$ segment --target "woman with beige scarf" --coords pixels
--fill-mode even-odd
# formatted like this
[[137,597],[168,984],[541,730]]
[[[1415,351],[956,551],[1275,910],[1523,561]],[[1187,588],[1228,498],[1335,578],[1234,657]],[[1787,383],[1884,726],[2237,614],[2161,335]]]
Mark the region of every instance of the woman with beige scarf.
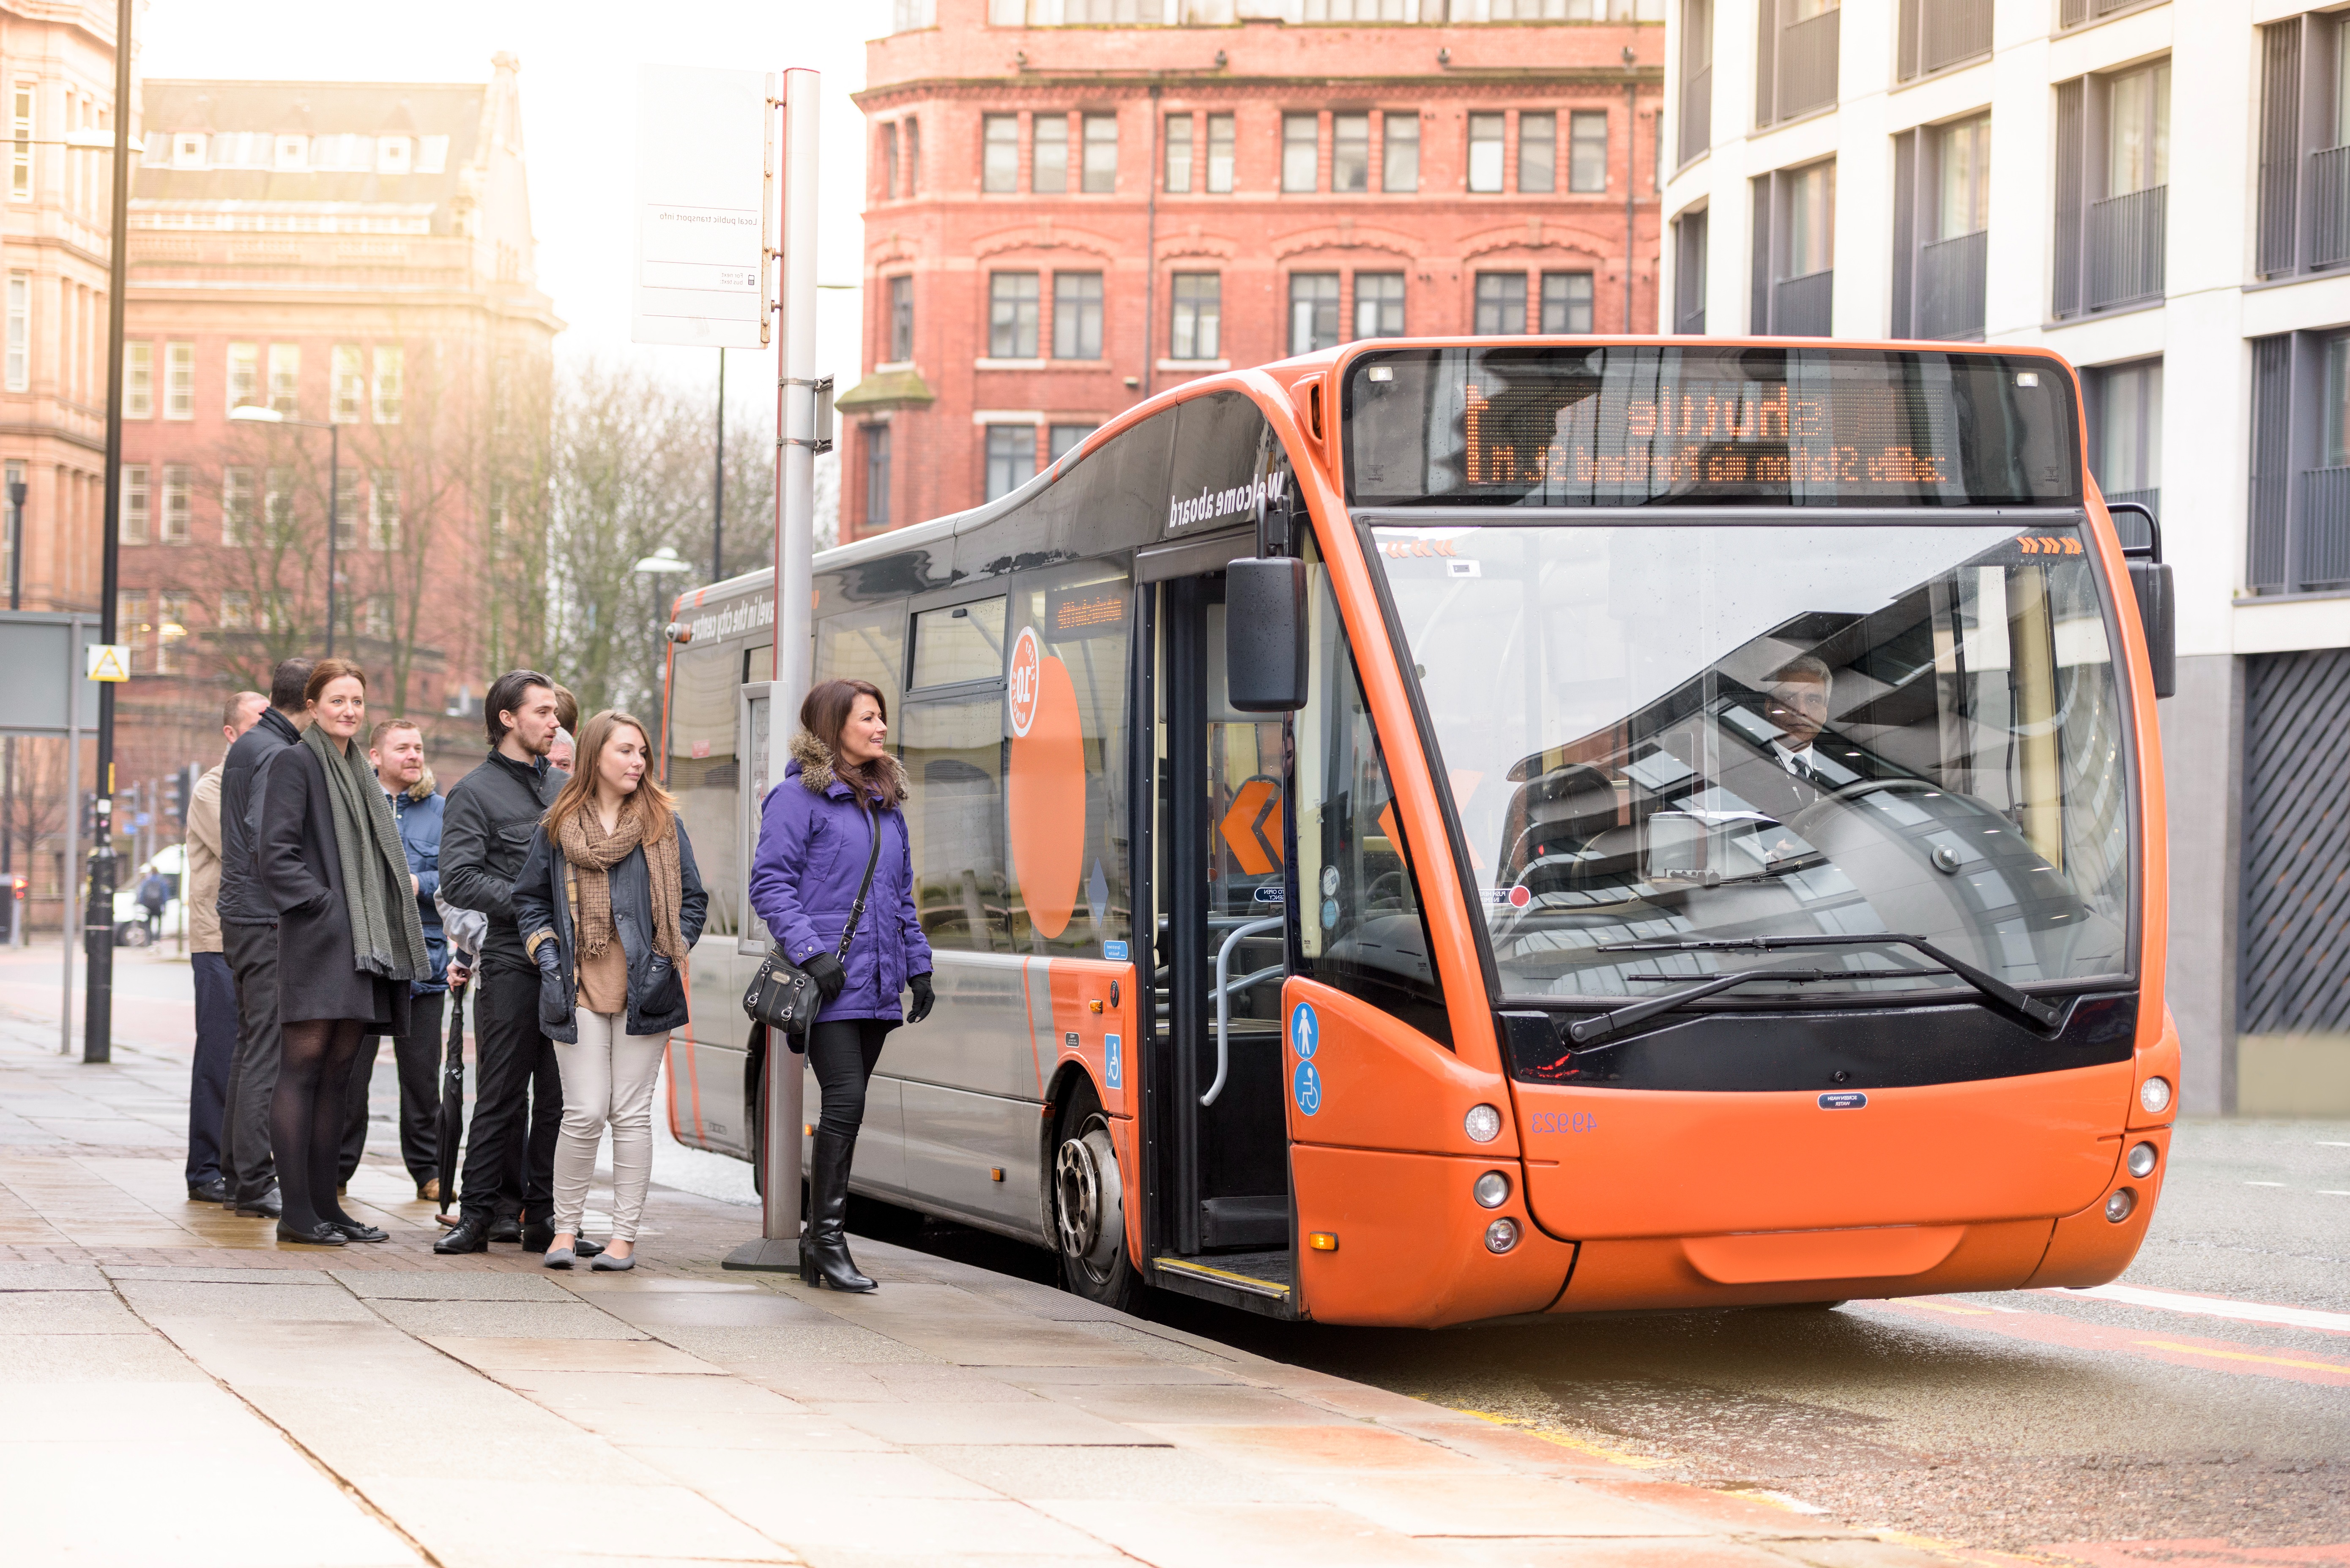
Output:
[[612,1127],[614,1192],[611,1238],[592,1266],[598,1271],[629,1269],[651,1163],[651,1101],[669,1033],[688,1022],[683,980],[707,905],[690,842],[669,794],[648,773],[650,732],[630,714],[608,710],[590,717],[577,738],[579,763],[537,828],[513,891],[517,924],[541,975],[540,1024],[555,1045],[563,1084],[564,1113],[554,1168],[554,1239],[544,1260],[550,1268],[571,1268],[603,1130]]

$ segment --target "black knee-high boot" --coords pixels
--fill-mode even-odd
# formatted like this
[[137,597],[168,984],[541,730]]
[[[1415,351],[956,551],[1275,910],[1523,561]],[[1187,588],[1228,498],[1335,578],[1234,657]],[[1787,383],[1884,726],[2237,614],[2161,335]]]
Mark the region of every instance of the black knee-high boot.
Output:
[[836,1290],[858,1293],[877,1290],[876,1282],[858,1271],[846,1247],[845,1220],[855,1138],[819,1129],[812,1151],[809,1220],[800,1240],[800,1269],[803,1283],[815,1285],[821,1282]]

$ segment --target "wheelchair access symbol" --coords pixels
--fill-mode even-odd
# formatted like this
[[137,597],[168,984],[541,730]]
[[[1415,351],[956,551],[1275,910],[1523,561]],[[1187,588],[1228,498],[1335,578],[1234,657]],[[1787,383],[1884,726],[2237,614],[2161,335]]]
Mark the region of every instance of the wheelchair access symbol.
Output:
[[1290,1023],[1290,1037],[1294,1054],[1299,1058],[1293,1077],[1293,1096],[1301,1114],[1311,1117],[1318,1112],[1323,1099],[1323,1085],[1313,1059],[1318,1048],[1318,1021],[1311,1004],[1301,1002],[1293,1008]]

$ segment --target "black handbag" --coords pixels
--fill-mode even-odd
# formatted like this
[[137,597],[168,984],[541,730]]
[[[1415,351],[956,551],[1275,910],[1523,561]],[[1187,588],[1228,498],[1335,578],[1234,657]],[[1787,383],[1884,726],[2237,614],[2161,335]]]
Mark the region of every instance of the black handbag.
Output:
[[[749,1018],[784,1034],[795,1053],[806,1051],[806,1037],[825,1001],[816,980],[789,961],[780,942],[772,949],[743,994],[743,1005]],[[872,842],[858,893],[849,913],[835,956],[845,964],[851,940],[860,922],[869,895],[879,848],[879,817],[866,805]]]

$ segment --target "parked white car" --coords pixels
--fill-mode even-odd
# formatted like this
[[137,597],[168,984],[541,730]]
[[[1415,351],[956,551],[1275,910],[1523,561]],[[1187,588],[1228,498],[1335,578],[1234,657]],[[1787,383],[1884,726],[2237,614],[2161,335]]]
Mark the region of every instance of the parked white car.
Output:
[[184,845],[171,845],[161,849],[152,859],[122,875],[114,896],[114,940],[117,946],[143,947],[151,941],[146,911],[138,901],[138,888],[151,869],[161,871],[173,890],[163,909],[160,934],[167,939],[181,933],[185,912],[179,896],[184,886],[186,857]]

